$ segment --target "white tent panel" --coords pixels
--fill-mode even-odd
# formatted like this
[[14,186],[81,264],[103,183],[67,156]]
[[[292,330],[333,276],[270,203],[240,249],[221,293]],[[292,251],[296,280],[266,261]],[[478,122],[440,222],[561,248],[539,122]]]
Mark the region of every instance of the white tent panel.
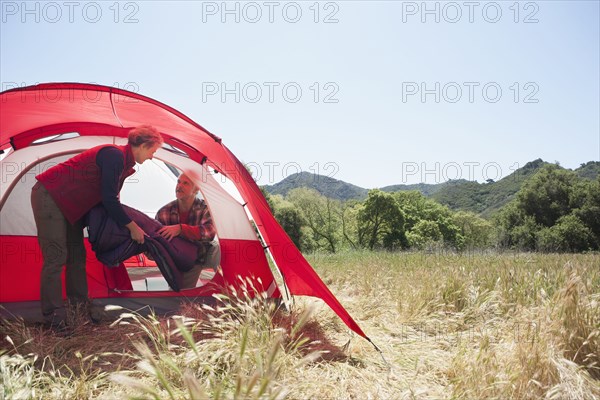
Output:
[[[9,153],[0,162],[2,177],[0,188],[0,201],[4,202],[0,214],[0,235],[36,236],[37,232],[30,203],[30,195],[36,175],[84,150],[103,144],[115,144],[122,145],[126,143],[126,139],[110,137],[78,137],[71,139],[31,146]],[[241,204],[241,197],[231,182],[224,185],[216,180],[207,168],[185,157],[160,148],[155,157],[161,159],[188,173],[191,179],[200,186],[200,190],[210,209],[219,237],[229,239],[258,240],[244,208]],[[160,161],[152,160],[136,166],[137,172],[127,180],[121,193],[121,202],[154,217],[159,208],[175,199],[176,176]],[[38,163],[29,170],[25,169],[37,160],[46,158],[50,154],[57,154]]]
[[72,156],[90,148],[103,144],[114,144],[114,137],[106,137],[96,136],[94,137],[81,137],[38,145],[33,145],[17,151],[12,151],[5,156],[0,162],[2,179],[0,187],[0,199],[3,199],[6,191],[11,187],[15,179],[21,178],[27,180],[34,179],[36,175],[44,171],[43,167],[33,166],[30,170],[25,170],[33,163],[37,160],[52,158],[62,155],[68,155]]
[[0,214],[0,235],[34,236],[37,235],[37,229],[35,223],[30,200],[32,188],[37,181],[34,176],[68,159],[72,155],[65,155],[41,162],[33,169],[24,175],[22,177],[8,196]]
[[[184,171],[190,178],[195,183],[200,187],[200,191],[208,206],[213,218],[218,234],[219,238],[226,239],[259,240],[249,220],[244,208],[213,176],[206,166],[201,166],[195,162],[189,159],[161,149],[155,156],[171,164]],[[237,197],[241,199],[238,192]]]
[[[41,145],[35,145],[8,153],[0,162],[1,175],[0,196],[0,204],[3,204],[0,213],[0,235],[36,236],[37,232],[30,201],[31,190],[36,181],[35,176],[57,164],[66,160],[74,155],[97,145],[114,143],[113,137],[78,137],[72,139],[48,143]],[[42,161],[31,166],[37,159]]]
[[163,162],[154,159],[146,161],[141,165],[135,165],[136,173],[128,178],[126,180],[120,194],[120,201],[124,204],[134,208],[153,218],[161,207],[175,199],[175,190],[177,178],[166,166]]

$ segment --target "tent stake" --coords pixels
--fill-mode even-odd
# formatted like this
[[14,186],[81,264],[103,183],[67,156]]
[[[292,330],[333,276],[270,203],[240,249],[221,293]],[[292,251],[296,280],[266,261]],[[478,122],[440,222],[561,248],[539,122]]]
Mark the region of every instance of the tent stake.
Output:
[[378,346],[376,346],[372,340],[368,337],[365,338],[373,345],[373,346],[379,353],[384,363],[385,363],[388,368],[388,370],[391,370],[391,366],[387,361],[384,356],[382,351],[380,350]]

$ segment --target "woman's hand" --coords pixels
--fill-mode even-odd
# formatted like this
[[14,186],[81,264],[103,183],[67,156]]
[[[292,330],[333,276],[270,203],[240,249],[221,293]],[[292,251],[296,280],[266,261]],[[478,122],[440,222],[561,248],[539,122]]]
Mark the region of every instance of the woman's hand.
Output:
[[126,226],[129,230],[131,235],[131,239],[136,242],[140,244],[144,243],[145,232],[133,221],[126,225]]

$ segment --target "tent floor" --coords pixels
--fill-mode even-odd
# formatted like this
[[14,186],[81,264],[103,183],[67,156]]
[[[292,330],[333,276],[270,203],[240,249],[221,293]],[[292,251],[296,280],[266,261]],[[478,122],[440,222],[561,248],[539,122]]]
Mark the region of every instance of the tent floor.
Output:
[[[128,298],[109,298],[93,299],[93,303],[101,306],[112,305],[116,305],[122,307],[121,309],[107,311],[107,320],[115,320],[124,312],[133,311],[141,315],[146,316],[153,312],[158,315],[166,315],[175,314],[179,309],[182,304],[191,303],[189,302],[204,304],[215,305],[216,301],[214,297],[210,296],[202,297],[192,297],[177,296],[175,297],[150,297]],[[33,323],[42,321],[40,301],[30,301],[28,302],[20,302],[2,303],[0,306],[0,318],[11,320],[20,318],[27,322]]]
[[[125,297],[99,298],[93,299],[94,303],[101,306],[116,305],[126,310],[113,310],[108,312],[108,319],[116,319],[123,311],[128,310],[134,311],[142,315],[149,315],[152,311],[158,315],[166,315],[175,313],[181,305],[190,302],[208,304],[214,304],[215,300],[212,296],[202,297],[171,296],[167,297]],[[157,267],[133,267],[127,269],[133,288],[133,292],[147,292],[171,290]],[[40,301],[29,301],[25,302],[0,303],[0,318],[10,319],[21,318],[27,322],[42,322]],[[203,286],[211,281],[215,275],[215,270],[207,269],[201,272],[198,282],[197,287]]]
[[[126,269],[132,284],[133,291],[159,291],[170,290],[166,281],[157,267],[134,267]],[[205,269],[201,271],[196,287],[200,287],[203,286],[212,280],[216,273],[216,271],[211,269]]]

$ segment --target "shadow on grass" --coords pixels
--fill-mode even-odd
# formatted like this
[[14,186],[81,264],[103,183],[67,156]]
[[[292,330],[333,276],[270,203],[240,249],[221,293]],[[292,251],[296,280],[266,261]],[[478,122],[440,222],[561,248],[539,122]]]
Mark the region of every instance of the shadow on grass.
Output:
[[[103,373],[135,369],[137,360],[133,355],[137,353],[133,343],[140,340],[150,345],[151,341],[140,323],[121,322],[115,324],[116,318],[110,318],[98,324],[91,323],[86,315],[75,315],[71,322],[71,330],[66,334],[57,333],[37,323],[29,323],[17,318],[13,319],[0,319],[0,354],[25,356],[32,354],[38,355],[34,367],[45,371],[56,370],[77,376],[82,374]],[[287,343],[302,339],[304,343],[298,347],[299,354],[303,356],[317,352],[318,356],[311,363],[346,363],[358,367],[364,366],[363,362],[348,355],[345,350],[345,346],[338,346],[332,342],[319,322],[310,318],[304,321],[297,312],[289,312],[280,308],[273,308],[270,317],[272,329],[282,329],[286,334]],[[141,317],[142,324],[155,324],[156,332],[172,344],[185,346],[185,341],[181,336],[168,334],[176,327],[170,316]],[[180,308],[178,315],[198,321],[207,321],[211,315],[217,315],[219,311],[207,309],[191,303]],[[195,341],[202,341],[214,339],[215,335],[203,330],[191,330]]]
[[[317,351],[320,355],[313,361],[314,363],[327,362],[332,362],[347,363],[353,366],[360,367],[364,366],[361,361],[350,356],[346,353],[345,346],[339,346],[333,343],[328,336],[323,327],[317,320],[311,319],[305,322],[300,321],[301,316],[295,313],[289,313],[285,310],[279,309],[274,314],[272,319],[274,327],[284,329],[288,336],[288,341],[296,340],[302,338],[306,338],[306,344],[299,348],[300,353],[304,356]],[[294,329],[295,326],[299,326],[299,328]]]
[[[32,355],[38,355],[34,364],[38,370],[49,372],[54,371],[73,375],[88,374],[92,371],[103,372],[111,372],[135,367],[135,360],[129,356],[134,350],[132,339],[141,336],[141,330],[134,325],[124,325],[110,326],[111,321],[94,324],[78,315],[67,332],[56,332],[39,323],[25,322],[21,319],[0,319],[0,352],[9,356],[18,354],[23,356]],[[92,356],[83,362],[88,356]]]

